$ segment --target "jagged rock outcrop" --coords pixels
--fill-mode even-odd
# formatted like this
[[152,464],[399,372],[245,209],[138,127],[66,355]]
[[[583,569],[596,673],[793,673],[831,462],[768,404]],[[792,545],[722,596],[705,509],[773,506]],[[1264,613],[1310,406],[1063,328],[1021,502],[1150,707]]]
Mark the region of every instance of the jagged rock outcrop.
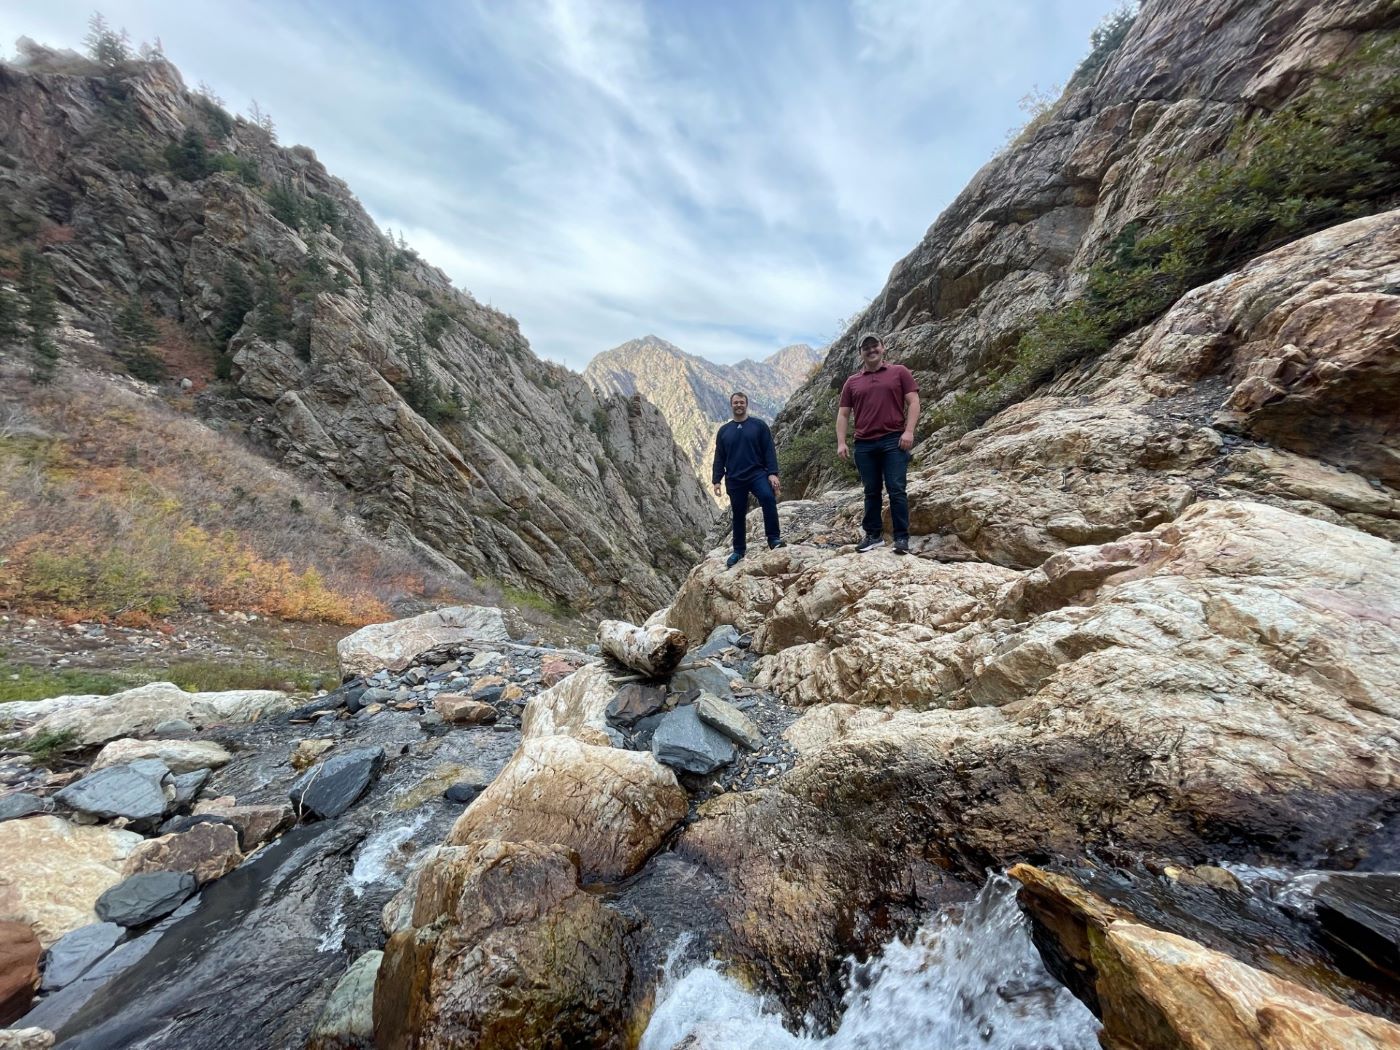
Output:
[[514,320],[453,289],[446,276],[379,231],[342,181],[330,175],[306,147],[281,148],[262,130],[186,90],[175,68],[161,58],[103,67],[29,46],[30,62],[0,67],[1,238],[11,247],[38,248],[68,322],[94,331],[81,360],[71,347],[63,367],[118,367],[108,318],[133,297],[213,354],[230,382],[204,393],[200,409],[212,425],[238,427],[279,462],[345,496],[376,532],[479,576],[577,608],[636,615],[663,602],[689,564],[714,510],[658,411],[640,398],[597,395],[578,375],[534,357]]
[[662,411],[680,447],[685,451],[701,479],[708,483],[713,454],[716,427],[732,417],[728,399],[735,390],[748,394],[751,414],[772,422],[790,395],[806,380],[822,355],[806,344],[789,345],[761,361],[744,360],[732,365],[716,364],[686,352],[652,334],[596,355],[584,370],[583,376],[601,394],[642,395]]

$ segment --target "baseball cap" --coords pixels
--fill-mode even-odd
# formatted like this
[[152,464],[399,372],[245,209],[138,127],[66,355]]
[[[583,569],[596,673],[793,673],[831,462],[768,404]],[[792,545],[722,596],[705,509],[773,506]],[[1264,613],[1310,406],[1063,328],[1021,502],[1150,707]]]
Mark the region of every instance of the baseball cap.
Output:
[[883,342],[878,333],[868,330],[861,333],[856,343],[856,347],[858,351],[862,351],[866,342],[870,340],[874,340],[878,342]]

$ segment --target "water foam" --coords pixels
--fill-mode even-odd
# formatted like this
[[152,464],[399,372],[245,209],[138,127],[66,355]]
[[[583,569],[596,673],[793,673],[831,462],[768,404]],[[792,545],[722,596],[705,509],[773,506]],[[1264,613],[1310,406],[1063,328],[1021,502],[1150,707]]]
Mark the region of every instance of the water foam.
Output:
[[908,943],[895,941],[879,959],[855,969],[859,979],[850,993],[839,1029],[828,1037],[786,1031],[776,1010],[723,974],[713,962],[680,975],[669,965],[654,1015],[642,1039],[641,1050],[670,1050],[691,1034],[705,1050],[917,1050],[1098,1050],[1098,1024],[1091,1012],[1048,975],[1031,941],[1010,880],[996,876],[967,907],[948,910],[926,923]]

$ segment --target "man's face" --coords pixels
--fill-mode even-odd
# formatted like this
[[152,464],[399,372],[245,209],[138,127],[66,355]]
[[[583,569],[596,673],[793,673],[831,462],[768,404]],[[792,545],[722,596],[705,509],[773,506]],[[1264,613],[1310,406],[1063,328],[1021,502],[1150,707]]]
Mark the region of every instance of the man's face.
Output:
[[861,347],[861,357],[863,365],[868,368],[877,368],[883,357],[885,349],[881,340],[867,339]]
[[742,395],[734,395],[731,399],[731,408],[735,419],[742,419],[746,417],[748,406],[747,398]]

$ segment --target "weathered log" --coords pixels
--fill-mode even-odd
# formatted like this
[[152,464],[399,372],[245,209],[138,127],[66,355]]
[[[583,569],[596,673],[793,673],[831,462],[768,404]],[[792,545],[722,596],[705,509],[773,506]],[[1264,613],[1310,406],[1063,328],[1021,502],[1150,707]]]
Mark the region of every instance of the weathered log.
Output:
[[651,677],[663,676],[671,672],[686,654],[689,641],[681,631],[658,624],[648,627],[640,627],[624,621],[604,620],[599,624],[598,637],[602,651],[627,667]]

